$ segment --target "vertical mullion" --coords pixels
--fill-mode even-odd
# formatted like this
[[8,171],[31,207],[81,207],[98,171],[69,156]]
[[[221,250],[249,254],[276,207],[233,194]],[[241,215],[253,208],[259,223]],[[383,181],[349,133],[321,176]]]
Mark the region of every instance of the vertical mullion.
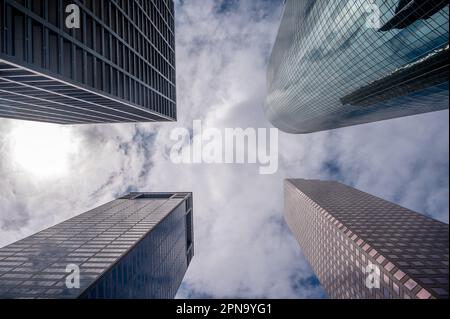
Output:
[[25,23],[25,38],[26,36],[25,43],[25,47],[26,45],[25,52],[25,61],[26,61],[31,64],[33,61],[33,37],[32,20],[30,17],[26,16]]
[[4,30],[5,12],[5,5],[4,0],[0,0],[0,53],[3,53],[4,51],[4,46],[5,48],[4,42],[5,38],[4,34]]
[[[91,22],[92,24],[91,29],[92,27],[92,45],[93,51],[100,55],[98,46],[97,37],[97,29],[98,27],[102,27],[96,22],[95,15],[99,13],[95,12],[94,14],[95,4],[93,4],[93,9],[91,12],[93,13],[93,17]],[[93,75],[93,81],[92,86],[97,89],[98,87],[97,82],[98,84],[97,63],[99,59],[95,56],[97,55],[93,55],[92,59],[93,63],[93,71],[92,69]],[[95,0],[93,1],[97,1],[99,0]]]
[[[59,59],[60,65],[59,72],[61,75],[65,74],[65,68],[68,66],[65,66],[64,61],[64,39],[62,36],[58,35],[59,43]],[[58,2],[59,9],[58,22],[59,28],[63,33],[64,31],[64,25],[65,21],[64,20],[64,14],[65,10],[63,0],[57,0]]]
[[[109,73],[110,75],[108,79],[107,80],[109,83],[109,93],[111,94],[113,91],[113,84],[112,80],[113,76],[112,77],[113,70],[112,66],[108,63],[107,67],[109,68]],[[112,61],[112,53],[113,55],[112,48],[112,35],[110,31],[105,29],[105,32],[109,33],[107,35],[109,38],[109,47],[108,49],[110,53],[110,61]],[[108,14],[110,24],[111,24],[112,18],[111,14],[112,10],[111,10],[112,5],[113,5],[111,1],[107,0],[108,6],[108,12],[105,14]]]
[[[106,92],[105,79],[105,62],[101,60],[101,68],[102,72],[100,82],[101,80],[100,86],[104,92],[105,90]],[[100,25],[101,29],[101,45],[102,55],[105,56],[105,49],[106,51],[105,42],[105,32],[107,32],[103,26],[104,25]],[[105,15],[107,14],[104,9],[104,1],[109,1],[107,0],[98,0],[96,1],[101,1],[100,6],[100,10],[102,19],[101,19],[103,23],[105,20]]]
[[[120,75],[121,71],[119,69],[119,64],[120,66],[119,60],[120,56],[119,54],[120,46],[120,42],[119,37],[116,37],[116,35],[114,35],[116,43],[115,52],[116,59],[115,72],[116,76],[115,78],[116,96],[120,97]],[[115,7],[116,5],[115,14],[115,20],[117,24],[119,23],[119,12],[121,12],[117,9],[120,7],[116,2]],[[118,25],[115,34],[116,33],[118,36]]]
[[[46,24],[43,24],[43,42],[44,44],[42,50],[43,48],[43,55],[44,63],[43,68],[48,69],[50,69],[50,53],[49,34],[49,30]],[[43,17],[46,22],[48,21],[48,0],[44,0],[43,5],[45,7],[41,8],[43,11]]]
[[82,62],[83,78],[82,83],[87,84],[88,83],[87,78],[87,51],[85,48],[87,45],[87,32],[86,34],[87,26],[87,14],[83,7],[81,16],[83,17],[82,26],[82,41],[84,48],[82,48],[83,52]]
[[12,11],[11,7],[7,5],[5,9],[6,13],[5,26],[5,53],[9,55],[12,55],[12,23],[11,19],[12,15]]

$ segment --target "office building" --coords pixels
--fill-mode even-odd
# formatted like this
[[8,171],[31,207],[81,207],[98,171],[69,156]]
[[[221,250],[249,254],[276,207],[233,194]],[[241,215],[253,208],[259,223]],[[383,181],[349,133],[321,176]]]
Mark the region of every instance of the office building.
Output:
[[[0,298],[97,299],[169,299],[175,296],[194,253],[193,242],[192,193],[133,193],[113,201],[5,247],[0,249]],[[78,281],[73,275],[79,274]]]
[[448,0],[302,0],[286,0],[280,28],[270,61],[268,73],[268,93],[265,109],[266,115],[273,125],[288,133],[301,134],[316,132],[389,119],[448,109],[449,76],[448,65],[449,11]]
[[66,124],[176,121],[176,98],[174,8],[173,0],[120,1],[116,0],[32,0],[0,0],[0,117],[16,119]]
[[401,298],[422,299],[449,298],[449,226],[445,224],[374,196],[336,182],[298,179],[285,181],[285,220],[324,288],[330,298],[345,299],[394,299]]

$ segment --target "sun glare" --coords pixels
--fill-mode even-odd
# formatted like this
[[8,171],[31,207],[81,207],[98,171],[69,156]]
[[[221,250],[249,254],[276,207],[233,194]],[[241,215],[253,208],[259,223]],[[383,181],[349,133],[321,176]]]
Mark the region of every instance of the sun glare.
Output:
[[52,178],[62,176],[68,172],[70,158],[76,150],[74,139],[69,128],[51,124],[33,123],[21,123],[12,130],[11,137],[12,159],[15,169],[22,170],[42,178]]

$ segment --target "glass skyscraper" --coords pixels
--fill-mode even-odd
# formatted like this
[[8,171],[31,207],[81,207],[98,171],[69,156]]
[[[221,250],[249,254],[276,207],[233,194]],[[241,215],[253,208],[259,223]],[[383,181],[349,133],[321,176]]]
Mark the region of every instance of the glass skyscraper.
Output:
[[285,218],[294,236],[298,241],[304,253],[330,298],[373,299],[409,298],[420,299],[449,298],[449,226],[420,214],[337,182],[298,179],[285,181]]
[[[53,298],[122,299],[169,299],[175,296],[194,253],[193,240],[192,193],[133,193],[113,201],[12,244],[0,249],[0,298]],[[79,287],[73,287],[75,270],[79,272]]]
[[271,57],[268,73],[268,93],[265,111],[268,118],[274,125],[285,132],[303,134],[428,112],[447,109],[449,101],[448,96],[449,80],[448,63],[449,11],[448,0],[301,0],[287,0],[277,39]]
[[174,0],[83,0],[0,0],[0,117],[65,124],[170,121],[176,121],[176,86],[175,63]]

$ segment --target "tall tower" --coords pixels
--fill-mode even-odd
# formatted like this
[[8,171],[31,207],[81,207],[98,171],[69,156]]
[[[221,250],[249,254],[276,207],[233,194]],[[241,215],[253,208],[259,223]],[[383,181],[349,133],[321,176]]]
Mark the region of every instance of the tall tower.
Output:
[[268,74],[268,93],[265,109],[266,115],[273,125],[288,133],[303,134],[441,110],[448,109],[449,76],[448,65],[449,11],[448,0],[380,0],[364,1],[342,0],[287,0],[277,39],[271,56]]
[[445,224],[345,185],[336,182],[298,179],[285,181],[285,219],[330,298],[417,298],[422,299],[439,298],[449,298],[449,226]]
[[42,0],[25,1],[17,0],[0,0],[0,117],[65,124],[176,121],[176,97],[174,11],[174,0],[129,0],[125,1],[95,0],[84,1]]
[[[113,201],[5,247],[0,249],[0,298],[63,298],[114,299],[118,298],[159,299],[169,299],[175,296],[194,253],[193,240],[192,193],[133,193]],[[79,284],[77,288],[77,277]]]

